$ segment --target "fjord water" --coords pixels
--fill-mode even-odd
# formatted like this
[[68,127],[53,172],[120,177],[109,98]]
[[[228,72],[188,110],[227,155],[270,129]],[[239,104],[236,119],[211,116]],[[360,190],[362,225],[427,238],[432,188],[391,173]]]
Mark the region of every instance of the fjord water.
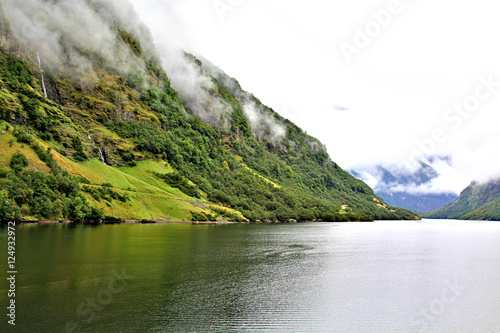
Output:
[[[428,221],[409,222],[277,224],[191,225],[23,225],[17,227],[17,316],[15,329],[9,328],[3,313],[2,331],[33,332],[375,332],[497,332],[500,326],[500,222]],[[6,227],[0,230],[2,248],[0,260],[6,264]],[[2,278],[0,300],[5,313],[7,284]]]

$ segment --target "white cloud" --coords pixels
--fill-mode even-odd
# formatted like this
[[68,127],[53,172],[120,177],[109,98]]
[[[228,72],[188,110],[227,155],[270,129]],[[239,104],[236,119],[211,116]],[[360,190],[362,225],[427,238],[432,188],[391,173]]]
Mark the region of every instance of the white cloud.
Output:
[[[133,0],[145,22],[156,30],[160,27],[181,46],[210,60],[240,82],[245,89],[253,93],[266,104],[277,110],[286,110],[286,116],[326,144],[333,160],[346,168],[361,164],[396,162],[416,149],[415,141],[427,139],[436,127],[442,126],[443,113],[456,102],[460,102],[474,91],[479,76],[494,73],[500,81],[500,47],[496,41],[500,27],[495,4],[487,0],[468,2],[422,0],[417,2],[401,1],[405,8],[349,65],[339,49],[340,42],[352,40],[356,27],[362,27],[373,17],[369,13],[387,8],[389,1],[358,1],[352,2],[319,0],[308,2],[289,0],[226,2],[233,4],[222,20],[210,1],[194,0],[172,1],[145,1]],[[456,163],[456,182],[461,184],[463,179],[481,179],[500,175],[498,152],[500,132],[493,129],[500,121],[500,91],[464,122],[460,130],[447,132],[449,139],[436,147],[435,153],[453,156]],[[158,9],[160,3],[168,3],[172,15],[161,18]],[[331,105],[341,105],[350,108],[350,112],[331,112]]]
[[451,158],[445,157],[434,156],[411,169],[403,167],[399,164],[386,164],[382,166],[360,166],[355,169],[361,179],[377,191],[390,192],[403,192],[411,194],[434,194],[453,193],[458,195],[462,190],[470,184],[470,180],[455,169]]
[[[121,20],[120,24],[140,38],[143,46],[151,55],[155,56],[154,49],[149,32],[145,26],[141,24],[130,3],[123,3],[116,0],[104,0],[97,2],[78,0],[47,1],[39,0],[4,0],[2,4],[12,29],[17,39],[31,50],[40,54],[44,70],[72,75],[84,85],[93,85],[97,79],[93,70],[92,65],[85,52],[96,54],[108,64],[123,73],[136,72],[142,72],[144,67],[143,61],[133,55],[132,51],[122,42],[116,39],[115,20]],[[29,54],[33,59],[37,55]],[[115,15],[118,10],[119,15]]]
[[285,125],[279,124],[275,118],[271,115],[263,110],[260,110],[256,104],[252,102],[247,102],[243,107],[244,114],[248,121],[252,129],[253,134],[257,139],[261,139],[264,136],[272,141],[279,141],[284,137],[286,133],[286,129]]

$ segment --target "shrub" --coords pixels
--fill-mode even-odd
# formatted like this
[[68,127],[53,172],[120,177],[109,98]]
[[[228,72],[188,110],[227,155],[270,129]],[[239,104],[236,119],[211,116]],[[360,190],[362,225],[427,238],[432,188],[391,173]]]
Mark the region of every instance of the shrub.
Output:
[[217,219],[216,215],[208,213],[202,212],[203,213],[191,212],[192,217],[192,221],[202,222],[209,221],[216,221]]
[[167,174],[156,174],[156,176],[162,179],[169,185],[173,187],[177,188],[189,196],[197,198],[201,198],[201,196],[198,189],[196,185],[189,184],[188,180],[181,175],[180,173],[176,172],[172,172]]
[[72,146],[75,151],[76,151],[74,155],[75,160],[81,162],[87,160],[88,158],[84,151],[83,150],[83,146],[80,139],[78,137],[74,137],[73,139],[72,137]]
[[0,222],[5,222],[17,220],[20,220],[21,217],[20,212],[21,214],[20,209],[15,203],[13,200],[9,199],[7,191],[3,190],[0,190]]
[[14,153],[10,161],[10,167],[17,173],[21,171],[26,167],[29,165],[28,159],[27,159],[25,155],[18,151],[19,152]]
[[26,132],[27,131],[23,128],[19,128],[15,130],[14,131],[13,133],[19,143],[26,143],[30,144],[35,140],[33,136]]

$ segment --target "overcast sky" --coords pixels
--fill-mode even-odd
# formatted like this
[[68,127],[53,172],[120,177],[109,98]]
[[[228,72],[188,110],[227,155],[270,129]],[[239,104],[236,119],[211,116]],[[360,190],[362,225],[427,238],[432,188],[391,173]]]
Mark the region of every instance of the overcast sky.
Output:
[[132,0],[136,9],[156,38],[167,35],[173,43],[208,59],[239,81],[243,88],[326,144],[332,159],[345,168],[382,162],[404,164],[422,152],[434,155],[452,155],[456,171],[453,175],[459,188],[471,180],[500,176],[500,43],[498,35],[500,24],[496,3],[490,0],[460,1],[403,0],[399,1],[268,0]]

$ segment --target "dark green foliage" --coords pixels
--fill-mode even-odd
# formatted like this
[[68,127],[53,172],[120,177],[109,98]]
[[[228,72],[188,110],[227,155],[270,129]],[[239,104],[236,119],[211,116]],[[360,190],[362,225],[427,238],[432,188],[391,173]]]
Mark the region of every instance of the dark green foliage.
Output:
[[25,155],[18,151],[12,155],[11,159],[9,164],[13,171],[17,173],[21,171],[26,167],[29,165],[28,161]]
[[[297,214],[297,220],[301,222],[313,221],[315,217],[311,211],[302,209]],[[333,217],[331,218],[327,220],[329,220],[333,219]]]
[[112,190],[109,186],[105,186],[104,183],[101,187],[93,186],[83,186],[82,189],[84,192],[88,193],[97,201],[106,201],[111,202],[114,200],[118,200],[122,202],[126,202],[131,199],[125,194],[120,194],[119,192]]
[[83,196],[79,192],[79,186],[75,180],[63,174],[53,175],[55,174],[47,175],[38,171],[25,170],[16,174],[13,173],[9,174],[3,183],[4,187],[4,194],[10,202],[13,211],[25,211],[24,215],[41,218],[62,218],[64,217],[76,220],[93,219],[98,216],[99,210],[91,207]]
[[21,216],[20,208],[8,197],[8,192],[4,190],[0,190],[0,222],[4,222],[20,220]]
[[134,154],[132,153],[124,153],[126,154],[122,155],[123,160],[127,162],[133,161],[135,158]]
[[137,56],[141,56],[143,54],[143,50],[141,46],[139,41],[133,37],[133,35],[126,31],[120,29],[119,34],[122,39],[131,49]]
[[[63,171],[54,159],[50,151],[35,144],[31,146],[38,155],[51,169],[52,173],[48,175],[41,172],[24,169],[28,164],[26,157],[21,153],[14,153],[10,163],[13,171],[0,170],[0,182],[2,189],[0,193],[0,221],[11,220],[18,220],[23,216],[48,219],[59,218],[67,218],[77,220],[88,220],[99,219],[103,212],[88,204],[87,200],[81,194],[78,180],[69,176],[67,172]],[[116,194],[115,198],[126,200],[120,195]]]
[[40,105],[40,101],[37,99],[30,98],[23,95],[22,95],[20,99],[22,105],[24,110],[26,113],[29,119],[34,120],[35,120],[39,117],[40,117],[39,109]]
[[57,142],[61,142],[61,135],[59,131],[55,130],[53,131],[52,132],[52,139],[56,141]]
[[161,79],[164,74],[162,69],[156,66],[155,65],[152,61],[147,61],[146,64],[147,68],[154,76]]
[[134,160],[127,162],[127,166],[132,167],[133,167],[137,166],[137,162]]
[[17,128],[13,133],[19,143],[26,143],[30,144],[34,141],[34,137],[31,134],[27,133],[25,129],[23,128]]
[[120,149],[119,149],[118,153],[120,154],[123,160],[129,167],[133,167],[137,165],[137,163],[135,160],[136,157],[135,156],[132,152],[127,152]]
[[8,170],[0,169],[0,179],[6,178],[9,173],[9,171]]
[[12,114],[12,110],[9,108],[3,106],[5,99],[0,96],[0,120],[4,120],[8,121],[11,120]]
[[165,174],[156,174],[156,176],[164,180],[168,184],[173,187],[177,188],[187,195],[193,197],[197,198],[201,198],[200,192],[196,186],[189,183],[187,179],[183,177],[180,173],[176,172]]
[[72,156],[74,157],[76,161],[84,161],[88,159],[88,158],[84,151],[83,150],[83,146],[81,141],[78,137],[74,137],[73,139],[72,137],[72,146],[75,151],[74,155]]
[[244,136],[250,137],[252,134],[250,127],[246,119],[241,110],[241,109],[238,108],[233,111],[232,116],[232,125],[233,129],[241,131]]
[[37,154],[42,161],[46,163],[49,168],[51,169],[54,174],[59,174],[64,173],[67,175],[59,166],[53,157],[51,153],[51,149],[49,148],[46,150],[42,148],[38,145],[36,144],[32,144],[32,148]]
[[197,64],[197,65],[201,67],[202,65],[202,64],[201,60],[200,60],[195,56],[189,53],[185,52],[184,51],[184,56],[189,59],[193,62]]
[[83,149],[83,147],[81,141],[78,137],[74,137],[73,139],[72,137],[72,147],[77,151],[82,151]]
[[33,84],[33,73],[29,66],[22,60],[15,56],[11,55],[2,48],[0,48],[0,76],[4,78],[4,82],[6,83],[8,88],[14,91],[24,91],[28,90],[25,86]]
[[74,221],[80,222],[81,221],[93,221],[102,219],[103,215],[103,211],[93,206],[89,206],[85,198],[79,195],[69,202],[67,213],[68,218]]
[[83,177],[79,176],[81,177],[74,177],[74,180],[78,182],[80,184],[85,184],[90,185],[91,183],[87,178]]
[[214,215],[209,213],[201,212],[203,213],[191,212],[192,217],[192,221],[201,222],[212,221],[216,221],[217,219],[216,215]]

